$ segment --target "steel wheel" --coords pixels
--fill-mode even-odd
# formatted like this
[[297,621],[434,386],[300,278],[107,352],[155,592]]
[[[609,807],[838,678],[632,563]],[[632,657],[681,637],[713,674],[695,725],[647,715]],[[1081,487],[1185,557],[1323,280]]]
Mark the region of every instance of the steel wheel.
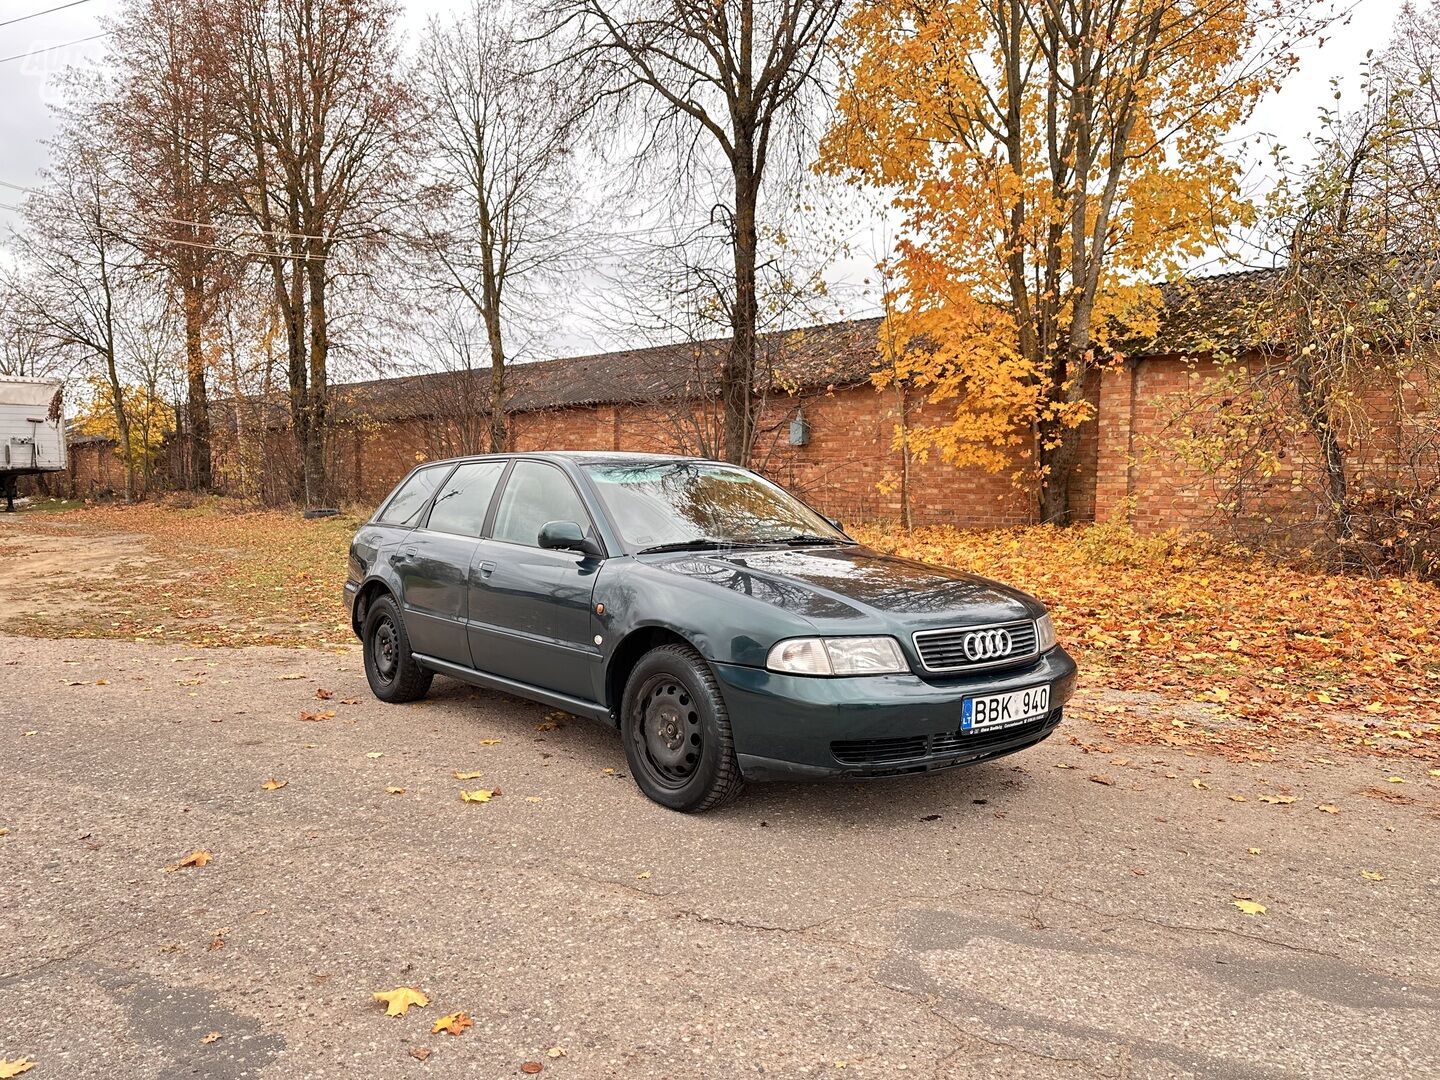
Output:
[[398,645],[398,637],[393,620],[386,614],[379,619],[372,633],[372,658],[376,673],[383,682],[388,683],[392,682],[399,664]]
[[412,701],[425,696],[434,675],[418,663],[412,653],[403,620],[393,599],[386,594],[373,600],[364,616],[364,657],[366,676],[373,693],[383,701],[395,703]]
[[733,747],[733,738],[723,697],[710,665],[689,646],[677,643],[659,646],[643,656],[629,674],[623,700],[621,725],[626,757],[637,784],[648,797],[667,807],[686,812],[704,811],[723,805],[738,794],[743,784]]
[[703,752],[703,732],[699,714],[690,696],[674,677],[663,674],[653,676],[642,685],[639,696],[641,722],[633,727],[633,736],[653,779],[665,787],[681,788],[694,776]]

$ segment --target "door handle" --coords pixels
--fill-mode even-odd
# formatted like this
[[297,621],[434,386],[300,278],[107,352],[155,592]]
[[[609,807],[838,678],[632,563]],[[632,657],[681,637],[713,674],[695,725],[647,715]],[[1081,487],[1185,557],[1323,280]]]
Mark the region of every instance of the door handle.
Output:
[[402,563],[407,562],[415,555],[415,549],[411,548],[398,551],[392,558],[392,563]]
[[489,577],[496,566],[495,562],[483,561],[478,564],[479,571],[482,577]]

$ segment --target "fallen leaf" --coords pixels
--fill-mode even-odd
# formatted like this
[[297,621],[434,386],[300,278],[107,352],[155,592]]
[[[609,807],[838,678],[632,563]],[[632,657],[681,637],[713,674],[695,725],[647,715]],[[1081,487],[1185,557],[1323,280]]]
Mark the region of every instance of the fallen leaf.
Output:
[[1398,776],[1391,776],[1386,778],[1388,783],[1402,784],[1407,782],[1405,778]]
[[546,1054],[549,1058],[554,1059],[563,1058],[567,1056],[566,1050],[558,1046],[547,1049]]
[[426,1007],[429,1003],[429,998],[421,991],[412,987],[399,987],[389,991],[373,992],[372,999],[386,1005],[386,1016],[403,1016],[411,1006]]
[[1226,797],[1230,800],[1237,802],[1247,802],[1247,797],[1240,794],[1233,794]]
[[217,1031],[212,1031],[200,1039],[201,1045],[209,1045],[219,1040],[223,1035]]
[[502,740],[500,739],[482,739],[478,741],[480,746],[489,746],[501,744]]
[[32,737],[37,735],[39,731],[33,730],[21,732],[23,737]]
[[1264,914],[1267,910],[1265,905],[1246,899],[1238,899],[1232,902],[1241,912],[1247,915],[1257,915]]
[[189,867],[203,868],[212,860],[213,856],[208,850],[198,849],[175,864],[166,867],[166,872],[174,872]]
[[1198,790],[1209,790],[1209,785],[1199,778],[1192,779],[1192,787]]
[[640,873],[636,875],[638,880],[647,880],[651,879],[651,872],[647,870]]
[[402,795],[406,793],[406,789],[402,787],[392,787],[394,786],[385,788],[385,793],[391,795]]
[[269,791],[273,791],[281,789],[288,785],[288,781],[271,778],[267,780],[261,785],[262,789]]
[[482,772],[477,770],[466,772],[455,771],[453,774],[455,780],[461,781],[477,779],[482,776]]
[[459,1036],[468,1028],[473,1026],[473,1021],[465,1012],[461,1011],[440,1018],[432,1025],[432,1034],[446,1032],[453,1036]]
[[1320,804],[1315,807],[1318,811],[1334,815],[1339,813],[1340,811],[1337,806],[1330,804]]
[[383,757],[383,752],[367,752],[366,757],[370,759],[379,759]]
[[0,1080],[8,1080],[33,1068],[35,1064],[33,1059],[23,1056],[13,1062],[7,1059],[0,1059]]
[[283,681],[300,680],[308,677],[307,673],[292,673],[288,674],[284,674],[277,677],[279,680]]
[[483,789],[476,789],[472,790],[461,790],[460,797],[463,802],[475,802],[482,803],[490,801],[492,797],[500,793],[498,791]]
[[1098,774],[1092,774],[1087,777],[1089,781],[1106,786],[1113,786],[1114,782],[1111,778]]
[[307,722],[317,722],[327,720],[335,717],[337,713],[333,710],[319,711],[306,711],[302,710],[299,715],[300,721]]
[[320,700],[331,700],[334,696],[334,691],[321,687],[317,687],[315,691],[316,698]]
[[1261,849],[1252,847],[1247,849],[1247,854],[1254,856],[1261,854]]
[[1427,775],[1431,777],[1440,778],[1440,768],[1432,768],[1427,770]]
[[522,1073],[531,1075],[540,1073],[544,1067],[540,1062],[528,1061],[521,1064],[520,1069]]
[[1296,802],[1296,797],[1287,795],[1262,795],[1257,797],[1260,802],[1270,804],[1288,805]]
[[1361,875],[1365,880],[1375,882],[1384,880],[1384,875],[1379,872],[1367,870],[1362,870]]
[[433,1052],[431,1049],[424,1047],[412,1047],[409,1051],[410,1056],[419,1061],[424,1062],[430,1057]]
[[1056,763],[1053,767],[1060,769],[1073,769],[1077,767],[1073,765],[1066,763]]

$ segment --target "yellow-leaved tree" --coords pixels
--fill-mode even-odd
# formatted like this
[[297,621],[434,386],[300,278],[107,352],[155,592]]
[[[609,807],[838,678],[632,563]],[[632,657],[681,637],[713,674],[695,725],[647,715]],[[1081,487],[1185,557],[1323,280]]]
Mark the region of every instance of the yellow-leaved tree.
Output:
[[945,409],[946,421],[908,432],[910,448],[955,463],[1006,471],[1035,492],[1040,520],[1061,524],[1069,518],[1069,480],[1077,458],[1078,428],[1094,411],[1086,397],[1087,375],[1118,360],[1124,338],[1153,330],[1158,309],[1157,279],[1167,278],[1252,214],[1227,137],[1293,63],[1289,46],[1324,23],[1307,1],[1267,0],[1263,9],[1245,0],[866,0],[848,18],[842,44],[847,57],[837,120],[823,142],[819,168],[889,192],[906,225],[893,260],[900,284],[889,323],[883,379],[903,378]]
[[116,408],[116,395],[105,375],[95,374],[88,379],[89,399],[75,418],[75,429],[79,435],[111,439],[117,444],[115,451],[129,472],[140,472],[143,490],[148,490],[152,471],[158,459],[165,440],[175,430],[175,410],[155,389],[139,383],[121,384],[119,397],[127,422],[122,432]]

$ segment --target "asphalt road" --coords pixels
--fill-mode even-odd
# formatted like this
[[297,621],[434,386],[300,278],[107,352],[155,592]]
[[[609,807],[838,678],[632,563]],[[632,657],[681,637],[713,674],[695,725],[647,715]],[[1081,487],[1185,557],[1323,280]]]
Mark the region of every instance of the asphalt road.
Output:
[[[753,788],[734,806],[705,817],[683,817],[646,802],[628,777],[617,737],[579,719],[543,732],[545,709],[438,680],[428,702],[386,707],[368,697],[357,655],[268,649],[197,651],[131,643],[0,638],[0,1007],[0,1058],[34,1057],[33,1078],[508,1077],[535,1061],[552,1077],[1334,1077],[1440,1077],[1439,785],[1422,763],[1333,758],[1317,751],[1267,765],[1235,764],[1165,748],[1096,749],[1100,735],[1081,719],[1019,757],[913,781]],[[370,994],[407,984],[424,990],[431,1005],[389,1018]],[[435,1019],[463,1009],[475,1023],[460,1036],[430,1033]],[[196,848],[214,853],[208,867],[165,870]],[[461,803],[459,790],[501,788],[488,803]],[[1236,896],[1265,905],[1264,915],[1242,914]],[[300,712],[334,709],[332,718],[301,722]]]

